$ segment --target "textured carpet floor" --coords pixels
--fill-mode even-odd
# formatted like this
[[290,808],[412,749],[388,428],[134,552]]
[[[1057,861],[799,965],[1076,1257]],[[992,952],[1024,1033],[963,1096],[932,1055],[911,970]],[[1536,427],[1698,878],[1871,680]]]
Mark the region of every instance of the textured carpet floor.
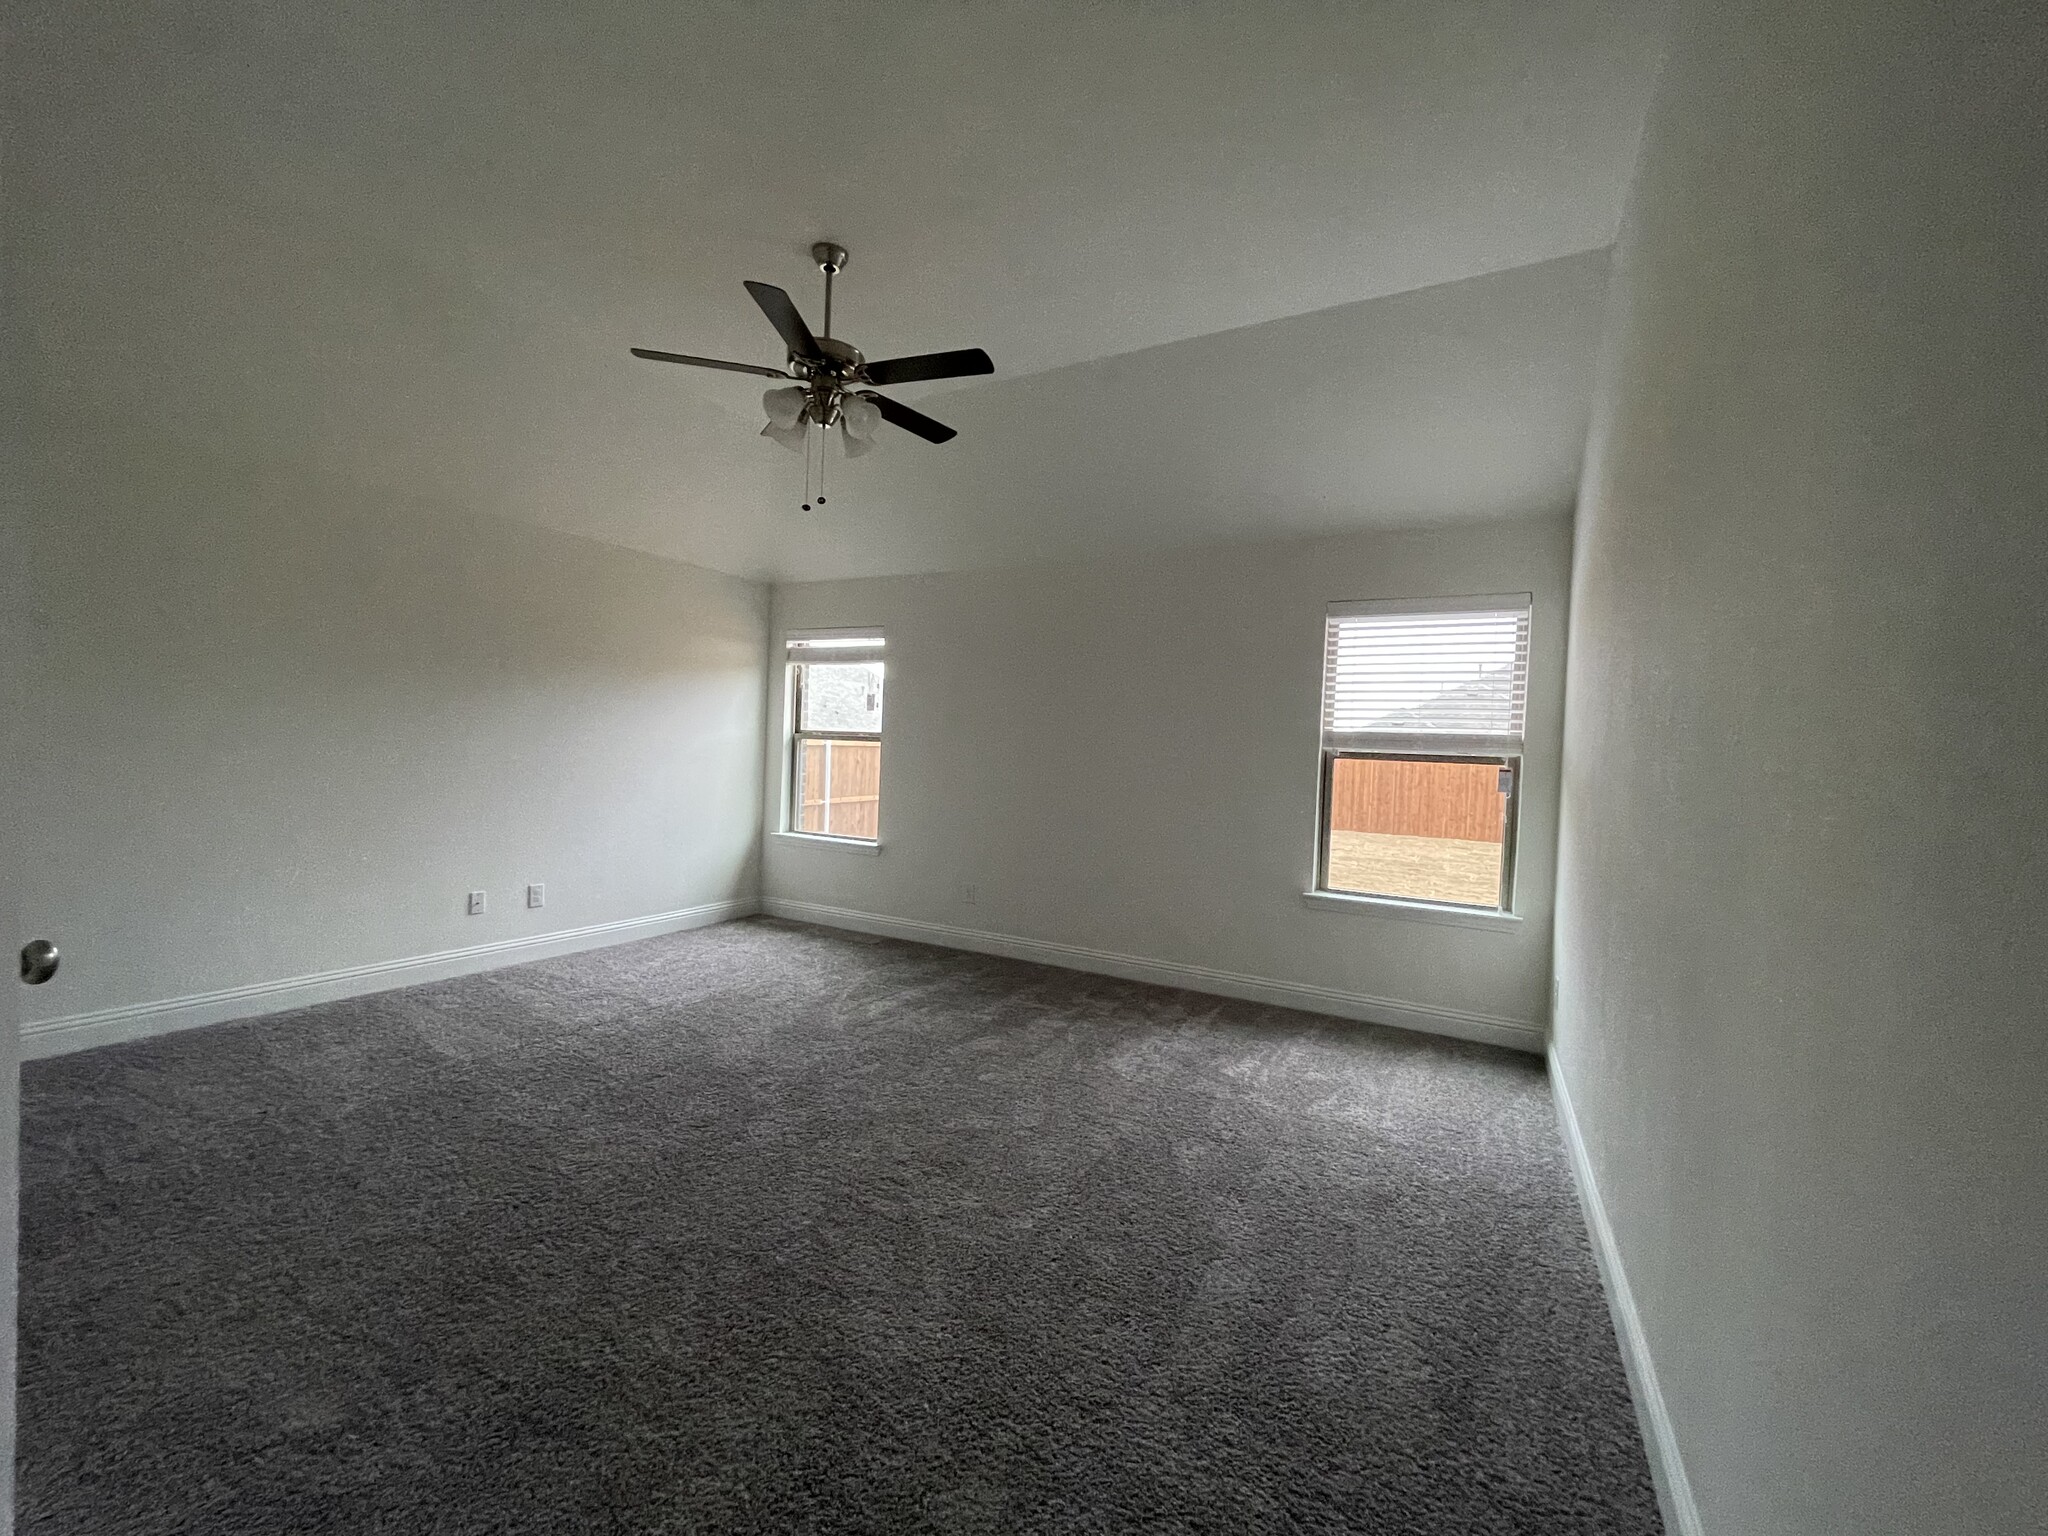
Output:
[[20,1513],[32,1536],[265,1532],[1037,1531],[1643,1533],[1660,1527],[1612,1335],[1538,1065],[1503,1052],[982,957],[758,920],[29,1065],[25,1070]]

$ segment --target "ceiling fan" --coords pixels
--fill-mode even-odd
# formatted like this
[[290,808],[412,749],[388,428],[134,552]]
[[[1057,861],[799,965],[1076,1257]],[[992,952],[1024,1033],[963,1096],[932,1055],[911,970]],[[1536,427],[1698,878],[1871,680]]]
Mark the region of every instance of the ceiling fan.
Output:
[[957,437],[956,430],[868,387],[993,373],[992,359],[978,348],[871,361],[850,344],[831,335],[833,278],[847,265],[847,249],[832,242],[817,242],[810,252],[825,276],[824,335],[814,335],[784,289],[751,280],[744,285],[787,346],[787,368],[777,368],[635,347],[630,352],[639,358],[799,381],[792,386],[768,390],[763,398],[770,419],[762,434],[797,451],[807,451],[809,427],[839,428],[849,457],[869,450],[877,423],[887,422],[936,444]]

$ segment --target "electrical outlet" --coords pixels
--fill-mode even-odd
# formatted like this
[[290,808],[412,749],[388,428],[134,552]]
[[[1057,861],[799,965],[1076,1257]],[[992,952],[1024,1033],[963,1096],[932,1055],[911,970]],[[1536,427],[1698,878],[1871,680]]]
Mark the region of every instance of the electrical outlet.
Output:
[[959,899],[962,904],[970,907],[976,905],[978,894],[975,884],[962,882],[959,886]]
[[480,915],[486,911],[486,893],[482,890],[473,890],[468,893],[467,902],[467,911],[469,915]]
[[542,908],[545,903],[544,885],[538,882],[527,884],[526,891],[526,904],[528,908]]

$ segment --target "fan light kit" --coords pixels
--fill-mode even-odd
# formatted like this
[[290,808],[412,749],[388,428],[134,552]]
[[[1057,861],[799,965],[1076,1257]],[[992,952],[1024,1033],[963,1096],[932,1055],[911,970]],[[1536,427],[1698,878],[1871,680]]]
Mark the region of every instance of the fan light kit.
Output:
[[837,427],[847,457],[857,457],[873,448],[876,428],[885,421],[937,445],[955,438],[957,431],[868,387],[993,373],[992,359],[979,348],[870,361],[855,347],[831,335],[833,279],[847,265],[847,249],[830,241],[813,244],[812,255],[825,277],[824,336],[814,335],[784,289],[750,280],[744,285],[787,346],[787,367],[777,368],[634,347],[631,354],[639,358],[797,381],[768,391],[762,397],[769,421],[760,434],[805,455],[808,496],[811,426],[819,428],[818,506],[824,505],[824,447]]

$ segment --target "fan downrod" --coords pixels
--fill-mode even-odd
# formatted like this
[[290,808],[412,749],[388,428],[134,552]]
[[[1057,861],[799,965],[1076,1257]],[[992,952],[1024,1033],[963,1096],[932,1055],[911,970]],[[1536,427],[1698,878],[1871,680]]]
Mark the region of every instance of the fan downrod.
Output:
[[811,248],[811,255],[825,277],[825,294],[823,339],[830,338],[832,326],[832,307],[833,279],[844,267],[848,258],[848,251],[842,246],[830,241],[818,241]]

